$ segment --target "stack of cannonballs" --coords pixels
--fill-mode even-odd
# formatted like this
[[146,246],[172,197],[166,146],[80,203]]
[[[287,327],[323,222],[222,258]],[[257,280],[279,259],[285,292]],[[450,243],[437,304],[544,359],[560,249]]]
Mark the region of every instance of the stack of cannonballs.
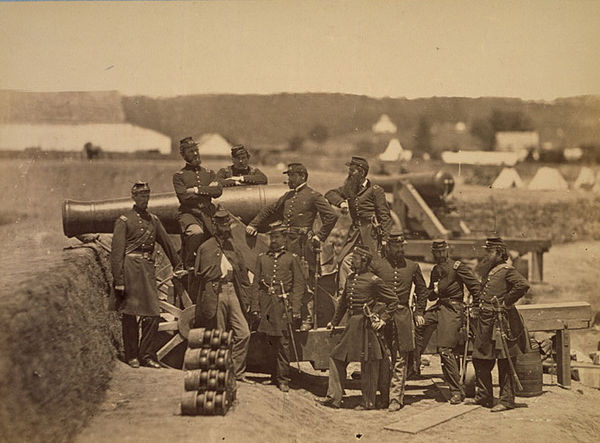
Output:
[[184,383],[185,390],[181,402],[181,415],[225,415],[235,399],[236,391],[236,382],[232,358],[232,332],[215,329],[196,328],[190,330],[188,337],[188,346],[184,358],[184,368],[186,372]]

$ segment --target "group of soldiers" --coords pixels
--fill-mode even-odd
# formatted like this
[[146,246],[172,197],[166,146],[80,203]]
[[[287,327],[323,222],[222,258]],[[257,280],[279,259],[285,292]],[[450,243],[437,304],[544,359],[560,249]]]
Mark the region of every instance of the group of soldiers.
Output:
[[[173,267],[175,279],[187,275],[187,289],[196,305],[194,326],[232,330],[234,338],[233,359],[237,379],[241,382],[254,383],[244,376],[251,324],[267,336],[274,370],[270,381],[285,393],[289,390],[291,354],[295,351],[294,331],[314,328],[314,301],[319,270],[319,251],[336,224],[339,212],[350,215],[351,225],[340,253],[335,313],[327,328],[332,329],[346,319],[346,326],[340,340],[330,354],[327,396],[317,402],[336,409],[342,406],[347,364],[360,361],[363,399],[358,409],[386,408],[393,413],[404,406],[404,386],[410,370],[419,372],[421,355],[435,328],[444,376],[452,392],[451,404],[458,404],[466,400],[459,369],[459,348],[465,315],[465,285],[473,300],[473,329],[473,362],[476,374],[476,398],[470,401],[499,410],[514,408],[514,383],[509,370],[520,348],[523,352],[529,341],[514,303],[530,288],[526,280],[509,264],[506,246],[500,238],[488,238],[481,282],[466,264],[451,259],[446,240],[433,241],[432,252],[436,263],[427,286],[419,265],[404,256],[404,230],[394,226],[383,188],[368,180],[369,164],[363,157],[353,157],[347,164],[349,173],[343,185],[322,195],[308,186],[308,171],[302,163],[290,163],[286,171],[289,190],[276,202],[261,209],[245,229],[247,237],[269,232],[269,250],[259,255],[252,274],[232,239],[232,216],[211,201],[222,194],[223,187],[268,183],[266,175],[249,165],[249,153],[242,144],[232,148],[232,165],[215,172],[202,167],[197,144],[190,136],[180,140],[180,153],[187,164],[173,176],[173,184],[180,203],[178,214],[182,242],[181,255],[177,253],[158,217],[147,212],[150,190],[147,183],[137,183],[132,187],[133,208],[116,219],[111,258],[116,294],[121,300],[125,360],[132,366],[160,367],[153,352],[160,314],[152,258],[156,241],[162,246]],[[493,406],[491,372],[498,359],[501,402]],[[140,317],[143,335],[139,341],[136,317]],[[319,230],[314,229],[317,214],[321,221]],[[428,299],[434,306],[426,310]],[[377,390],[381,393],[380,401],[376,401]]]

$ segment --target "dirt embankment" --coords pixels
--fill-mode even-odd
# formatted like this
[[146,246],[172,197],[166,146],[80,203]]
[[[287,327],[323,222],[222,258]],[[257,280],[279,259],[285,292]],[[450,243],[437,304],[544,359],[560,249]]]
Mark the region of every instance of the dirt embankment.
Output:
[[0,335],[0,399],[0,441],[13,442],[56,442],[69,441],[83,427],[102,399],[111,376],[116,351],[119,347],[120,339],[117,318],[106,310],[106,302],[111,278],[107,265],[106,255],[99,255],[87,248],[66,252],[46,270],[29,279],[2,289],[0,296],[0,323],[4,326]]

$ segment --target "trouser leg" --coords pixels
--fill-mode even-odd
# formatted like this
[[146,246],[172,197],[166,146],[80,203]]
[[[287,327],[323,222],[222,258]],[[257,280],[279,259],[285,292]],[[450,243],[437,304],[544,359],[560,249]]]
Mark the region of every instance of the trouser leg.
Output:
[[276,348],[276,379],[278,384],[285,384],[289,383],[290,379],[290,369],[289,365],[290,359],[290,350],[289,339],[286,335],[278,337],[271,337],[274,341]]
[[369,360],[361,362],[361,386],[363,401],[363,405],[368,409],[374,409],[375,407],[376,395],[378,384],[380,366],[381,360]]
[[347,278],[351,271],[351,261],[352,253],[345,256],[340,264],[340,268],[338,274],[338,298],[342,294],[345,287],[346,282]]
[[158,332],[159,316],[144,316],[141,320],[142,332],[139,350],[140,361],[144,362],[148,360],[156,360],[156,345]]
[[392,378],[391,379],[390,386],[389,401],[392,402],[394,401],[403,406],[403,400],[405,389],[405,385],[407,373],[408,352],[396,352],[393,362]]
[[138,324],[135,315],[126,314],[122,314],[122,332],[124,351],[124,358],[126,362],[138,357],[138,348],[139,337]]
[[421,356],[438,324],[437,314],[437,310],[427,311],[424,316],[425,323],[421,326],[415,328],[415,349],[413,353],[413,366],[411,370],[420,375]]
[[235,293],[230,293],[228,297],[230,301],[229,306],[229,318],[228,323],[230,328],[233,333],[233,342],[232,357],[236,378],[240,378],[243,376],[246,369],[246,361],[250,340],[250,332],[248,324],[244,315],[238,299]]
[[[508,359],[498,359],[498,368],[500,392],[499,398],[500,396],[499,402],[504,405],[510,407],[514,407],[515,401],[515,393],[514,382],[511,375],[510,370]],[[516,363],[516,357],[512,357],[513,365],[517,364]]]
[[491,372],[495,364],[495,360],[479,359],[473,357],[473,362],[476,378],[476,391],[475,400],[489,405],[493,405],[493,389]]
[[347,377],[346,371],[348,363],[331,357],[329,359],[329,375],[328,382],[327,397],[333,399],[333,404],[338,407],[341,405],[344,389],[344,385]]
[[217,315],[220,295],[218,292],[218,285],[214,282],[204,282],[197,292],[195,303],[195,309],[194,328],[201,328],[214,329],[218,327],[217,322]]
[[442,369],[445,381],[448,383],[451,394],[459,394],[464,398],[464,391],[461,383],[460,382],[460,373],[457,356],[455,354],[452,348],[440,347],[438,350],[441,360]]
[[189,269],[195,266],[196,253],[198,248],[206,238],[205,228],[199,224],[191,224],[186,227],[182,237],[183,245],[182,251],[183,253],[183,262],[185,269]]
[[386,350],[385,354],[380,364],[379,371],[379,390],[381,395],[382,401],[380,406],[386,409],[389,405],[391,384],[391,379],[393,372],[393,362],[391,354],[389,350]]

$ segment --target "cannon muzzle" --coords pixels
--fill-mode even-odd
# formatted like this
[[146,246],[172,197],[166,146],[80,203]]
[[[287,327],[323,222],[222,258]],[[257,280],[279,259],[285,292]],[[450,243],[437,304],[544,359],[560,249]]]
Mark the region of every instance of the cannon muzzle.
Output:
[[436,202],[443,199],[447,196],[452,193],[455,183],[452,174],[442,171],[434,172],[411,173],[386,176],[382,175],[378,176],[371,176],[372,182],[381,186],[387,192],[394,192],[395,188],[401,181],[410,182],[424,199],[428,202]]
[[[69,200],[65,200],[62,209],[63,229],[65,236],[70,237],[87,233],[113,233],[115,219],[132,207],[133,203],[130,197],[109,200],[84,202]],[[248,224],[261,208],[276,201],[289,189],[283,185],[271,185],[267,186],[248,186],[224,188],[222,196],[214,200],[215,204],[219,204],[241,219],[244,223]],[[165,227],[168,233],[175,234],[180,232],[176,216],[179,205],[179,201],[174,193],[160,193],[151,195],[148,207],[149,211],[157,215]]]

